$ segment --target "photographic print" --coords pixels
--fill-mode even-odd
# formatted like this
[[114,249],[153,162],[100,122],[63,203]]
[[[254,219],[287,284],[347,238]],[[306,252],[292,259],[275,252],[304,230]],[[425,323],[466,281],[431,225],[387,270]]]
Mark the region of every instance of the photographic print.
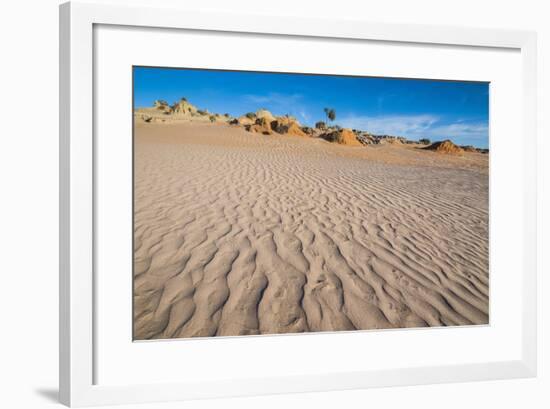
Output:
[[489,324],[489,83],[290,73],[276,73],[134,66],[133,71],[133,340],[302,333],[478,325]]

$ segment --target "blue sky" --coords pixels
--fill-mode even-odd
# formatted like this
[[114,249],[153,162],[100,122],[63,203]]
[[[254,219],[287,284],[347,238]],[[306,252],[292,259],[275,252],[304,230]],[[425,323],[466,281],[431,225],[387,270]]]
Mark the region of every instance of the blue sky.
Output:
[[488,131],[489,83],[359,77],[204,70],[134,67],[134,107],[150,107],[155,99],[162,99],[172,103],[184,97],[199,108],[223,114],[228,113],[235,117],[264,107],[276,115],[288,114],[296,117],[302,124],[312,126],[316,121],[325,120],[324,107],[335,108],[336,114],[335,125],[364,130],[376,134],[387,134],[405,137],[416,140],[424,137],[433,140],[451,139],[458,144],[488,148]]

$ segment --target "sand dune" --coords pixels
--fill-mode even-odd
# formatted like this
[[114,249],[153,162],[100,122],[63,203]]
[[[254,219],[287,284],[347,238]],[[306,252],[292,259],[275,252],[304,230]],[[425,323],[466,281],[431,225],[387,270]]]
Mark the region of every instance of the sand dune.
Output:
[[447,156],[409,146],[346,147],[315,139],[254,134],[223,124],[191,123],[163,124],[137,123],[135,128],[134,299],[134,337],[141,339],[236,335],[477,324],[488,324],[488,155],[466,152],[462,157]]

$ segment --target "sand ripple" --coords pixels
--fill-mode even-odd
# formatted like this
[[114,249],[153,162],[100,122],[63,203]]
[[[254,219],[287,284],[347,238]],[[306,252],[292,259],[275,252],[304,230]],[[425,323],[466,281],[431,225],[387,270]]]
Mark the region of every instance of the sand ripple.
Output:
[[[134,337],[140,339],[236,335],[475,324],[488,323],[488,179],[486,169],[462,166],[431,156],[418,159],[418,155],[436,154],[406,150],[389,155],[412,160],[386,163],[361,157],[367,148],[335,147],[323,141],[254,135],[227,126],[191,125],[142,125],[136,127],[134,242]],[[418,166],[417,160],[431,166]]]

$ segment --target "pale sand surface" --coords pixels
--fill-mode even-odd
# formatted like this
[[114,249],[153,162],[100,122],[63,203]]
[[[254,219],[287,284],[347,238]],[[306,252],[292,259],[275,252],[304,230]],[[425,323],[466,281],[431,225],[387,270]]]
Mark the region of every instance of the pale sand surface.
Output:
[[165,124],[135,123],[134,264],[134,337],[140,339],[215,336],[478,324],[488,324],[488,155],[468,152],[461,157],[424,151],[408,145],[356,147],[339,146],[318,139],[253,134],[227,124],[183,123]]

